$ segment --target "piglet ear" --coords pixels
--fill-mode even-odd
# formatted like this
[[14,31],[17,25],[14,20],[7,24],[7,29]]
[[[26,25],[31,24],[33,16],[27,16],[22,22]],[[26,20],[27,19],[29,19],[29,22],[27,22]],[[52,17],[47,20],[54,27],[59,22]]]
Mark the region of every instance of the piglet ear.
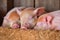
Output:
[[40,7],[34,10],[34,15],[35,13],[38,17],[39,16],[45,13],[46,12],[44,7]]
[[26,8],[24,7],[17,7],[16,10],[19,15],[21,14],[21,10],[22,11]]

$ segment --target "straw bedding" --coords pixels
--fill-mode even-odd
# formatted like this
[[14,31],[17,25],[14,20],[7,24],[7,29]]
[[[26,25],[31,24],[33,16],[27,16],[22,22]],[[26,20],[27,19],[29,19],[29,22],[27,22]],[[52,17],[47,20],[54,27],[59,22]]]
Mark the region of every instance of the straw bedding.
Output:
[[0,40],[60,40],[60,31],[50,30],[44,30],[46,31],[42,30],[28,30],[16,29],[4,28],[0,27]]

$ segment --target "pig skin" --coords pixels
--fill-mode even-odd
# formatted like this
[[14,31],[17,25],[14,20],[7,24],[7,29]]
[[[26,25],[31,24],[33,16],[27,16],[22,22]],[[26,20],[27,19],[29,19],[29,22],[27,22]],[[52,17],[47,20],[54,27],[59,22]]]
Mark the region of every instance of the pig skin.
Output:
[[37,20],[37,23],[36,26],[33,28],[37,30],[43,29],[41,30],[60,30],[60,10],[56,10],[58,11],[55,11],[41,15]]

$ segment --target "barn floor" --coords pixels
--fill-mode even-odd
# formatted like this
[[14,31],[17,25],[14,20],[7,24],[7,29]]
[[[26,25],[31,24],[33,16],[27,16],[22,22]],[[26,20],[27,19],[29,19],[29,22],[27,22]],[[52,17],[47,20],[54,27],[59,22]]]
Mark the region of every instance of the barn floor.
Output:
[[0,27],[0,40],[60,40],[60,31],[58,31],[52,30],[54,31],[50,30],[44,30],[46,31],[41,30],[37,31],[39,30],[27,30],[17,29],[5,28]]

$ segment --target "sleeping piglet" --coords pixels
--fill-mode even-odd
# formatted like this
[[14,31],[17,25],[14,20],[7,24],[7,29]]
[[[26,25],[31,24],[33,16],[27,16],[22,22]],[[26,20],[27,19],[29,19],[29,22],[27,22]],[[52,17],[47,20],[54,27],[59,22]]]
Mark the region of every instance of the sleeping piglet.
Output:
[[[21,12],[18,10],[17,10],[20,16],[21,25],[21,29],[33,29],[36,23],[37,17],[38,16],[40,15],[44,13],[45,11],[44,7],[40,7],[35,9],[36,8],[29,7],[27,8],[26,8]],[[39,14],[39,15],[38,15],[38,14]]]
[[56,10],[58,11],[55,11],[41,15],[37,20],[37,23],[35,27],[34,28],[34,29],[39,30],[40,29],[45,30],[49,29],[47,30],[60,30],[60,10]]
[[16,7],[12,9],[6,14],[6,16],[4,18],[2,26],[4,27],[8,27],[6,26],[13,28],[19,28],[20,26],[20,16],[17,11],[18,10],[16,9],[21,10],[20,13],[22,10],[26,8],[22,7]]

